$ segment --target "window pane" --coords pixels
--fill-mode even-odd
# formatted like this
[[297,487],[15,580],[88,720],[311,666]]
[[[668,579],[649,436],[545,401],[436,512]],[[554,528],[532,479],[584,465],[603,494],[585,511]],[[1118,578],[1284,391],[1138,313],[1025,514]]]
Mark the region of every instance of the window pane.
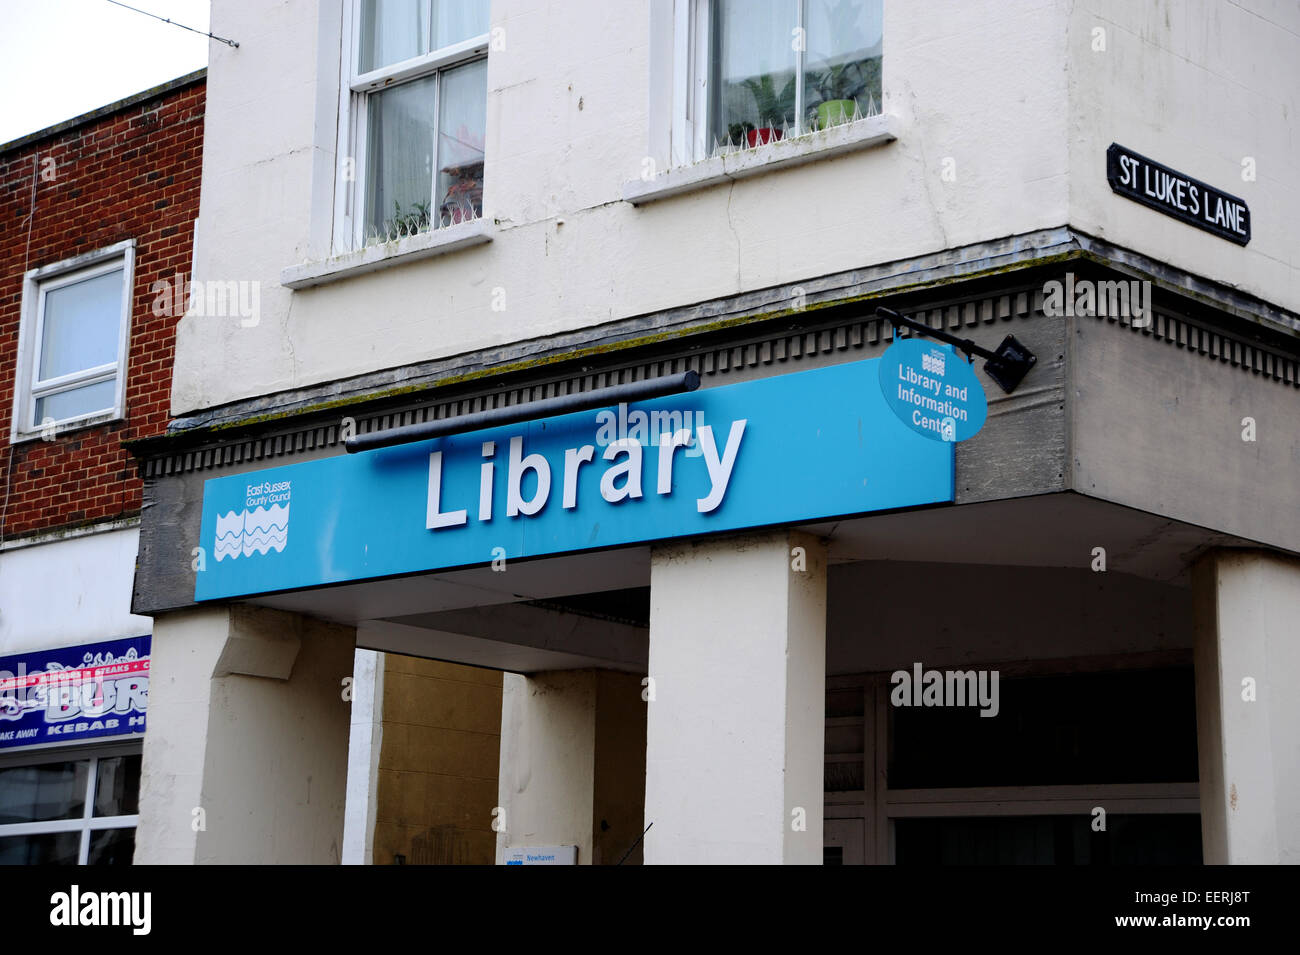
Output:
[[439,225],[447,225],[479,217],[482,209],[486,104],[486,60],[481,60],[443,74],[438,147],[439,172],[438,179]]
[[[726,143],[754,145],[776,138],[786,125],[793,128],[795,116],[795,36],[797,4],[791,0],[718,0],[713,5],[710,99],[711,147]],[[776,133],[767,133],[769,125]]]
[[898,865],[1198,865],[1202,863],[1200,815],[1193,814],[1108,814],[1106,830],[1093,832],[1091,815],[972,818],[902,818],[895,821],[895,858]]
[[997,718],[981,718],[979,706],[890,706],[890,789],[959,787],[1196,782],[1198,778],[1195,694],[1192,668],[1181,668],[1000,679]]
[[138,801],[142,756],[138,754],[99,759],[94,802],[94,816],[132,815],[138,812]]
[[806,36],[808,49],[805,65],[805,127],[811,129],[822,128],[878,112],[881,96],[882,17],[880,0],[807,0]]
[[47,417],[55,421],[78,417],[113,408],[116,395],[116,379],[104,381],[69,389],[41,397],[36,400],[33,427],[39,427]]
[[99,276],[52,289],[44,295],[44,314],[37,380],[45,380],[117,361],[122,303],[123,270],[119,269]]
[[0,824],[46,821],[58,819],[79,818],[83,815],[89,765],[89,761],[81,760],[4,768],[0,770]]
[[88,852],[87,863],[91,865],[133,865],[135,828],[125,828],[95,831],[91,833]]
[[431,197],[433,174],[436,76],[430,76],[372,95],[369,103],[366,237],[394,237],[424,231],[431,225]]
[[487,33],[489,27],[488,4],[487,0],[434,0],[434,41],[433,45],[435,49],[451,45]]
[[362,73],[408,59],[428,52],[429,22],[429,0],[364,0],[361,11],[358,71]]
[[45,865],[50,864],[77,865],[80,845],[80,831],[33,835],[0,837],[0,865]]

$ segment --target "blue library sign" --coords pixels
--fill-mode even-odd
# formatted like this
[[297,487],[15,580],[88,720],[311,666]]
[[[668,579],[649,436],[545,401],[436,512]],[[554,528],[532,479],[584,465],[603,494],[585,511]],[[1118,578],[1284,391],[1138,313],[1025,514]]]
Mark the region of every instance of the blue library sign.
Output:
[[987,415],[987,397],[969,362],[948,346],[922,339],[910,338],[895,341],[881,358],[879,383],[886,402],[904,425],[919,434],[936,441],[959,442],[974,436],[984,425]]
[[195,599],[211,600],[650,542],[748,528],[799,523],[953,500],[953,444],[930,439],[905,426],[891,411],[881,390],[877,358],[603,409],[573,413],[480,431],[207,480],[204,495]]

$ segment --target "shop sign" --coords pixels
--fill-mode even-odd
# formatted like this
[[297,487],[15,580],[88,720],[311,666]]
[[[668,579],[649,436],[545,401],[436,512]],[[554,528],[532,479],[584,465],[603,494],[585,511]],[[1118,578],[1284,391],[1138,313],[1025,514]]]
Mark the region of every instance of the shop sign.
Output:
[[196,600],[208,600],[569,553],[765,526],[786,525],[953,500],[953,449],[900,424],[890,411],[878,382],[880,359],[870,359],[605,409],[575,413],[447,437],[206,480],[200,537],[196,544]]
[[0,749],[136,735],[144,733],[148,698],[151,636],[138,637],[0,657]]
[[948,346],[917,338],[897,339],[886,351],[881,360],[879,383],[884,398],[895,415],[906,427],[932,440],[952,443],[964,441],[972,437],[982,428],[987,416],[987,397],[969,362]]
[[1244,200],[1118,145],[1113,143],[1107,150],[1107,178],[1114,192],[1191,225],[1243,246],[1251,239],[1250,212]]
[[577,865],[577,845],[567,846],[524,848],[507,848],[504,853],[504,865]]

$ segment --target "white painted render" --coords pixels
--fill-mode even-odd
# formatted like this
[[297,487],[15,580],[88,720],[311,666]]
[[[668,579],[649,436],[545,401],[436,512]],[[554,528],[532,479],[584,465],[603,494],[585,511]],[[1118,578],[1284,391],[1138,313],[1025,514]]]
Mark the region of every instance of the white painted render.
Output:
[[[233,605],[160,615],[155,622],[148,731],[145,735],[135,862],[139,864],[250,863],[334,864],[341,862],[348,755],[350,708],[342,695],[343,678],[353,673],[355,631],[285,613]],[[270,653],[235,652],[243,668],[232,672],[224,663],[232,645],[260,641],[276,645]],[[298,640],[298,649],[287,672],[280,665],[278,646],[288,637]],[[257,662],[270,664],[270,669],[255,671]]]
[[[486,347],[1066,223],[1293,309],[1300,308],[1300,255],[1284,234],[1300,214],[1300,192],[1292,181],[1299,83],[1288,82],[1300,57],[1300,10],[1286,2],[1133,4],[1115,0],[885,2],[884,105],[897,141],[828,160],[696,191],[638,208],[621,198],[662,139],[650,121],[666,65],[652,60],[650,2],[493,0],[491,22],[506,44],[489,55],[485,215],[495,221],[491,243],[294,292],[280,285],[282,270],[326,257],[334,191],[341,0],[299,0],[274,6],[218,0],[212,10],[214,30],[242,38],[237,51],[214,44],[208,78],[205,155],[195,277],[203,281],[261,281],[261,315],[249,328],[238,317],[187,317],[179,324],[172,410],[177,414],[241,398]],[[1114,140],[1249,201],[1256,237],[1244,250],[1111,193],[1105,177],[1105,150]],[[1256,158],[1257,181],[1240,180],[1245,156]],[[1092,52],[1094,28],[1106,29],[1106,52]],[[505,311],[490,307],[497,289],[504,290]]]
[[822,858],[825,707],[826,560],[824,546],[815,538],[799,533],[776,533],[656,547],[652,561],[649,677],[655,690],[647,712],[645,807],[645,864],[820,864]]
[[[1300,309],[1300,250],[1294,240],[1295,223],[1300,219],[1300,186],[1295,178],[1300,147],[1295,119],[1300,108],[1300,5],[1288,0],[1164,0],[1136,3],[1131,0],[1081,0],[1070,5],[1068,61],[1069,93],[1069,197],[1070,225],[1293,310]],[[1112,193],[1106,178],[1105,151],[1112,141],[1245,200],[1251,211],[1253,237],[1245,249]],[[1104,31],[1105,51],[1093,50],[1098,30]],[[1247,159],[1254,160],[1255,180],[1247,179]]]
[[597,687],[595,670],[545,672],[531,677],[510,673],[504,673],[498,807],[505,812],[504,824],[499,812],[493,817],[497,828],[496,862],[502,865],[506,849],[558,845],[577,845],[579,865],[592,863],[592,826],[595,790],[595,760],[597,709]]
[[382,744],[384,653],[358,648],[354,656],[351,721],[348,751],[347,783],[343,835],[342,864],[367,865],[372,863],[376,811],[379,758]]
[[[172,410],[177,414],[242,398],[471,350],[1063,223],[1067,220],[1065,10],[1063,0],[1029,0],[1013,8],[995,0],[945,5],[943,17],[921,4],[886,3],[884,108],[895,117],[896,142],[635,207],[622,199],[624,185],[639,176],[652,139],[649,2],[494,0],[490,22],[504,31],[505,49],[490,53],[484,205],[496,228],[491,243],[290,293],[280,285],[282,269],[320,258],[330,229],[337,110],[339,0],[264,5],[218,0],[211,13],[215,32],[240,37],[240,49],[213,46],[208,80],[204,167],[195,278],[262,282],[259,322],[244,328],[240,318],[187,317],[179,323]],[[957,158],[957,182],[942,181],[943,158]],[[505,311],[491,310],[495,289],[505,290]]]
[[1300,644],[1295,640],[1296,622],[1300,617],[1300,562],[1261,552],[1218,551],[1203,558],[1196,568],[1196,646],[1197,720],[1204,861],[1208,864],[1294,864],[1300,860],[1300,808],[1295,797],[1300,788],[1300,741],[1295,730],[1300,723],[1300,701],[1294,689],[1300,676]]
[[30,651],[151,634],[153,620],[130,613],[139,531],[135,526],[114,530],[66,537],[0,551],[0,656]]
[[213,689],[211,673],[223,649],[230,615],[225,608],[209,608],[158,617],[152,649],[151,670],[168,674],[164,679],[154,679],[150,686],[149,721],[140,787],[140,824],[137,830],[135,857],[136,864],[194,864],[207,822],[203,795],[209,707]]

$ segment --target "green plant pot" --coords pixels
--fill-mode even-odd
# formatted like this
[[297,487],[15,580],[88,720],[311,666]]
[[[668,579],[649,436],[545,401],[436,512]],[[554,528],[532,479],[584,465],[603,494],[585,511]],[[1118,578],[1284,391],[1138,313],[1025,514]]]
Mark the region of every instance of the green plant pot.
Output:
[[831,126],[851,122],[856,108],[855,100],[848,100],[831,100],[821,103],[817,108],[818,130],[825,129]]

